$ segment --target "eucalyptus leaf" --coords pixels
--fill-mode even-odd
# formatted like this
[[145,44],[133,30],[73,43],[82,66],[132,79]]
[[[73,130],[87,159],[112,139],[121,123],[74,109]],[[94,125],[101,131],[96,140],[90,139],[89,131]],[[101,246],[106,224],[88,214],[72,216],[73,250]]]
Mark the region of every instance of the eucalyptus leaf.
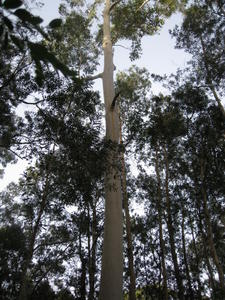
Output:
[[28,46],[31,52],[31,54],[32,58],[36,61],[42,61],[47,64],[49,63],[57,70],[61,71],[64,76],[73,76],[74,74],[74,72],[70,70],[67,66],[61,63],[53,54],[48,51],[46,47],[39,43],[28,42]]
[[5,3],[4,1],[3,6],[7,9],[15,9],[23,5],[23,2],[20,0],[5,0]]
[[52,28],[56,28],[61,26],[62,22],[62,20],[60,19],[53,19],[49,24],[48,26]]
[[24,22],[27,22],[32,24],[33,25],[37,25],[43,22],[43,19],[38,16],[35,16],[33,15],[25,9],[18,9],[14,12],[14,16],[15,15]]

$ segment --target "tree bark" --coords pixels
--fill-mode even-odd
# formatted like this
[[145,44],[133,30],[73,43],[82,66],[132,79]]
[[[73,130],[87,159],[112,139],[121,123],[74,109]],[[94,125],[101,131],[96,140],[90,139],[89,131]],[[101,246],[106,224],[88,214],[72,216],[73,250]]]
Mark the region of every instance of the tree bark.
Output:
[[187,257],[186,244],[185,237],[184,224],[185,218],[184,213],[184,209],[182,206],[182,241],[183,253],[185,268],[186,272],[186,276],[188,284],[189,293],[190,299],[194,299],[193,288],[192,290],[191,278],[188,264]]
[[89,291],[88,300],[93,300],[94,298],[95,284],[95,280],[96,262],[96,242],[97,236],[96,232],[97,230],[96,211],[96,201],[93,201],[92,208],[92,224],[91,229],[92,241],[92,245],[90,249],[89,268]]
[[[128,268],[130,280],[129,291],[129,300],[136,300],[136,285],[135,280],[136,282],[135,275],[134,267],[133,248],[132,242],[131,223],[129,209],[128,197],[127,193],[126,174],[126,170],[125,163],[124,154],[125,153],[121,152],[121,179],[122,183],[123,201],[123,206],[125,213],[125,222],[126,230],[127,246],[128,264]],[[119,113],[120,125],[120,145],[123,145],[122,132],[122,121]]]
[[178,290],[178,298],[181,300],[185,299],[184,298],[184,294],[182,278],[180,273],[177,256],[174,238],[174,232],[172,215],[171,210],[171,204],[169,192],[169,164],[168,160],[166,147],[164,145],[164,154],[165,170],[166,176],[165,181],[166,193],[166,197],[167,217],[167,223],[169,235],[169,240],[170,244],[171,252],[174,268],[175,276],[177,284]]
[[222,114],[224,119],[225,119],[225,110],[221,100],[219,97],[213,84],[212,78],[210,72],[208,63],[207,54],[205,46],[205,44],[201,35],[200,34],[200,39],[203,52],[204,62],[207,76],[206,81],[206,83],[209,87],[215,99]]
[[210,212],[208,208],[206,188],[205,187],[205,164],[203,160],[201,160],[201,175],[200,175],[202,183],[201,189],[203,200],[203,208],[207,233],[207,237],[210,250],[211,254],[217,270],[219,276],[219,280],[221,289],[225,296],[225,290],[224,275],[221,263],[220,262],[214,243],[213,238],[213,234],[212,229]]
[[200,208],[199,210],[199,230],[200,230],[203,247],[204,254],[205,258],[206,265],[208,270],[208,274],[209,282],[211,287],[212,293],[211,292],[211,297],[213,300],[215,299],[214,295],[216,290],[215,285],[215,281],[213,271],[210,260],[209,259],[208,251],[207,250],[207,246],[206,242],[207,238],[203,230],[202,219],[200,211]]
[[199,270],[200,261],[196,245],[195,237],[194,232],[192,220],[189,214],[189,221],[191,230],[192,238],[193,245],[195,254],[196,264],[197,269],[196,272],[196,278],[198,286],[198,290],[197,291],[198,295],[198,299],[201,300],[202,298],[201,293],[202,289],[203,291],[200,279],[200,268]]
[[81,263],[81,272],[79,280],[79,297],[80,295],[79,299],[81,300],[85,300],[86,298],[86,267],[87,261],[83,252],[82,247],[82,242],[81,231],[79,234],[79,255]]
[[37,235],[40,228],[40,224],[41,220],[43,214],[47,203],[47,199],[49,184],[49,174],[48,172],[44,189],[40,206],[40,210],[33,228],[31,237],[29,245],[27,258],[24,264],[23,271],[22,271],[20,288],[18,300],[25,300],[27,299],[29,295],[28,296],[29,293],[27,289],[27,272],[32,260],[34,251],[34,247],[36,240]]
[[163,279],[163,299],[168,300],[168,296],[167,277],[167,273],[165,259],[165,244],[163,235],[162,220],[162,202],[161,185],[161,181],[159,169],[159,165],[158,148],[156,150],[155,173],[156,171],[157,181],[157,205],[159,224],[159,232],[160,244],[161,256],[161,260]]
[[[105,213],[104,236],[103,248],[102,265],[100,289],[100,300],[122,300],[123,296],[122,286],[123,284],[123,228],[122,205],[122,200],[121,183],[119,171],[114,165],[119,164],[119,155],[118,150],[109,150],[108,161],[109,165],[105,175]],[[104,13],[103,36],[104,63],[103,82],[103,87],[105,107],[106,123],[106,138],[117,146],[119,142],[119,119],[117,107],[117,102],[112,110],[111,107],[115,94],[114,88],[113,75],[114,70],[112,46],[110,28],[110,0],[106,0],[105,3]]]

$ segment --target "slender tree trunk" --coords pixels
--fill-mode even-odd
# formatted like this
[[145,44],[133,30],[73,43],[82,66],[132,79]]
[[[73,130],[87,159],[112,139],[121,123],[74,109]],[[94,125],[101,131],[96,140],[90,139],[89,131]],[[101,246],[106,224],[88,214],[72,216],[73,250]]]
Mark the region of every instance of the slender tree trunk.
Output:
[[44,212],[47,202],[47,197],[49,185],[49,174],[47,174],[46,182],[45,185],[40,206],[40,210],[39,212],[33,228],[28,251],[27,257],[25,262],[24,265],[21,277],[21,282],[18,300],[25,300],[27,299],[29,295],[29,291],[27,289],[27,272],[31,263],[33,256],[34,251],[34,247],[36,240],[37,235],[40,228],[40,224],[42,216]]
[[95,200],[92,206],[92,226],[91,230],[92,236],[92,245],[90,251],[89,270],[89,284],[90,288],[89,291],[88,300],[93,300],[94,298],[94,292],[95,280],[96,262],[96,241],[97,237],[96,233],[97,229],[96,212],[96,202]]
[[207,238],[203,230],[202,219],[201,215],[199,210],[199,228],[201,235],[205,260],[208,271],[208,275],[209,281],[211,287],[212,293],[211,298],[214,299],[215,299],[214,296],[216,290],[215,285],[214,275],[213,272],[211,264],[209,260],[209,255],[207,250],[207,246],[206,242]]
[[167,276],[167,275],[165,259],[165,244],[163,235],[162,220],[162,204],[161,185],[161,181],[159,169],[159,164],[158,151],[158,147],[156,150],[155,173],[156,171],[157,181],[157,205],[159,224],[159,235],[160,241],[161,261],[163,278],[163,299],[167,300],[168,298]]
[[212,78],[210,72],[208,63],[207,54],[205,47],[205,44],[203,40],[201,35],[200,34],[200,39],[203,52],[204,62],[207,76],[206,81],[206,83],[209,87],[214,97],[215,101],[216,101],[221,112],[224,118],[225,118],[225,110],[221,100],[217,93],[215,88],[213,84]]
[[[121,152],[121,179],[122,183],[123,201],[123,205],[125,213],[126,236],[127,240],[127,245],[128,265],[129,275],[130,279],[129,294],[129,300],[136,300],[136,294],[135,273],[134,268],[133,247],[132,242],[131,223],[129,209],[128,197],[127,193],[126,174],[126,169],[125,165],[124,152]],[[123,145],[122,132],[122,121],[119,113],[120,125],[120,144]]]
[[213,238],[213,234],[212,229],[210,212],[209,211],[207,201],[207,195],[205,187],[204,178],[205,177],[204,162],[205,161],[201,160],[201,178],[202,184],[201,189],[203,200],[203,208],[206,226],[207,234],[208,241],[211,254],[217,270],[219,276],[219,280],[221,289],[225,296],[225,290],[224,275],[221,263],[220,262],[214,243]]
[[196,245],[195,237],[194,232],[192,220],[189,214],[189,221],[191,230],[192,238],[193,245],[195,254],[196,262],[196,269],[197,267],[196,274],[196,278],[198,286],[198,290],[197,291],[198,295],[198,299],[201,300],[202,298],[201,294],[202,288],[201,282],[200,279],[200,271],[199,269],[200,261]]
[[164,152],[165,170],[166,176],[165,180],[166,192],[166,197],[167,217],[167,223],[169,235],[169,239],[172,257],[177,285],[178,289],[178,299],[183,300],[184,299],[184,295],[182,278],[180,272],[177,257],[176,250],[174,238],[174,232],[172,216],[171,209],[171,205],[169,191],[169,165],[168,160],[166,147],[164,145]]
[[194,296],[192,288],[190,273],[187,259],[186,244],[185,237],[184,224],[185,218],[184,213],[184,209],[182,206],[182,240],[183,254],[185,267],[187,280],[188,282],[188,287],[189,291],[190,299],[194,299]]
[[[109,154],[109,165],[105,175],[105,220],[102,265],[100,289],[100,300],[121,300],[123,297],[122,284],[123,286],[123,228],[122,205],[122,200],[121,183],[119,171],[113,165],[119,164],[119,154],[117,150],[111,150]],[[112,105],[115,93],[114,91],[113,72],[114,71],[112,46],[110,30],[110,0],[106,0],[105,3],[104,13],[103,36],[104,63],[103,82],[104,99],[105,103],[106,127],[106,138],[118,145],[119,141],[119,118],[116,102],[114,108]]]
[[87,233],[88,241],[88,267],[89,283],[89,287],[88,300],[92,299],[92,296],[91,287],[93,279],[93,275],[91,265],[91,235],[90,222],[91,224],[90,217],[90,209],[89,204],[90,206],[89,202],[87,207],[88,211],[88,221],[87,219],[88,227]]
[[86,298],[86,260],[84,259],[82,259],[81,265],[81,269],[80,286],[80,300],[85,300]]
[[79,255],[81,263],[81,274],[79,280],[79,289],[80,295],[79,299],[81,300],[85,300],[86,298],[86,267],[87,261],[82,250],[82,246],[81,233],[79,233]]

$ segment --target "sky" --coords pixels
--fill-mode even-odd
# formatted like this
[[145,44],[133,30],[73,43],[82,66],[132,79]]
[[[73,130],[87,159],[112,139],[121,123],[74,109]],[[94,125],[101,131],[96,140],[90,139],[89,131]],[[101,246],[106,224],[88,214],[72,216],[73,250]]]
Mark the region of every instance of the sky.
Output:
[[[138,65],[138,67],[144,67],[148,69],[150,73],[156,73],[161,75],[175,72],[179,66],[181,68],[185,66],[189,57],[187,53],[182,50],[178,49],[174,49],[175,45],[175,40],[171,38],[170,34],[168,32],[169,29],[173,29],[176,24],[180,24],[182,20],[181,14],[173,14],[166,22],[161,31],[157,34],[153,36],[149,36],[144,38],[142,43],[143,53],[142,57],[140,59],[130,63],[129,56],[129,50],[125,49],[121,47],[115,47],[114,63],[118,71],[121,71],[129,68],[133,64]],[[59,16],[58,11],[59,4],[65,2],[61,0],[42,0],[44,6],[36,11],[44,20],[45,24],[47,24],[53,19]],[[122,45],[126,46],[125,42],[121,42]]]
[[[175,73],[178,68],[184,68],[186,65],[189,58],[188,54],[182,50],[174,49],[175,45],[175,41],[170,36],[168,32],[169,29],[173,29],[176,24],[180,25],[182,18],[180,14],[175,14],[167,20],[165,24],[159,33],[153,36],[144,37],[142,45],[143,53],[140,59],[130,63],[129,56],[129,51],[121,47],[115,47],[114,62],[117,71],[123,71],[129,69],[134,64],[140,67],[144,67],[151,73],[155,73],[161,75]],[[36,15],[40,15],[44,20],[44,24],[48,24],[53,19],[58,17],[58,5],[64,1],[56,0],[42,0],[44,7],[36,9],[31,12]],[[17,181],[27,165],[28,164],[20,159],[16,164],[9,164],[5,170],[5,174],[2,180],[0,178],[0,191],[4,189],[11,181]],[[94,86],[94,88],[101,91],[102,87],[101,84],[101,80],[97,80]],[[153,86],[155,94],[160,91],[159,86]],[[98,72],[102,72],[103,66],[100,64]],[[127,46],[123,41],[120,44]]]

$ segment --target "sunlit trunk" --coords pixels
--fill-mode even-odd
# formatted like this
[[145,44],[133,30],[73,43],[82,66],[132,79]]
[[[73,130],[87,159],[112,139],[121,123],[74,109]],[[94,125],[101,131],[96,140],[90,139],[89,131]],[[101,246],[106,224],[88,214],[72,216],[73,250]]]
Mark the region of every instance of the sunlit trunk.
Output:
[[[123,229],[122,206],[122,200],[121,183],[119,171],[115,166],[115,165],[119,164],[119,154],[117,150],[109,150],[110,152],[108,156],[108,168],[105,175],[105,212],[104,235],[102,265],[100,289],[100,300],[121,300],[123,297],[122,287],[123,281]],[[110,31],[110,0],[106,0],[104,11],[103,38],[104,61],[103,84],[104,99],[105,105],[106,129],[106,138],[114,143],[118,146],[120,133],[119,124],[119,118],[116,104],[112,109],[112,104],[115,94],[114,90],[113,73],[114,71],[112,45]]]

